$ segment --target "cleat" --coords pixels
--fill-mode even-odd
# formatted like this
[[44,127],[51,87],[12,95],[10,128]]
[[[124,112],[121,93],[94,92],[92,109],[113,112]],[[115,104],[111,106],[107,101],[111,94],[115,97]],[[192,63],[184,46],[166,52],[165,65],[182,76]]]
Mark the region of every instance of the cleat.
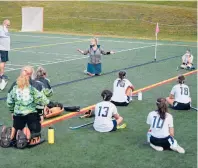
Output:
[[122,129],[126,128],[126,123],[123,124],[118,126],[117,125],[117,129]]
[[175,147],[171,147],[172,150],[182,154],[186,153],[185,152],[185,150],[183,148],[178,145]]

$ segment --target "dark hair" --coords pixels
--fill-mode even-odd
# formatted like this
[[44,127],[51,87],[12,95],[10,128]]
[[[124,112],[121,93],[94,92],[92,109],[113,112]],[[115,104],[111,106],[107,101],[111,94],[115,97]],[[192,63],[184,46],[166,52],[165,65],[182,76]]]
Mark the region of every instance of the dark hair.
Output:
[[37,79],[41,77],[43,77],[47,74],[45,69],[42,67],[38,67],[37,71],[36,72],[36,77]]
[[158,113],[160,116],[160,118],[164,120],[166,117],[166,113],[168,112],[168,108],[166,103],[166,99],[164,98],[158,98],[156,102],[156,104],[158,108]]
[[126,72],[124,71],[120,71],[118,75],[121,80],[124,79],[125,75],[126,77]]
[[181,84],[183,84],[185,80],[185,77],[182,75],[181,74],[178,78],[178,82]]
[[103,99],[103,100],[108,101],[110,101],[112,96],[113,95],[111,91],[107,90],[103,90],[101,94],[101,95]]

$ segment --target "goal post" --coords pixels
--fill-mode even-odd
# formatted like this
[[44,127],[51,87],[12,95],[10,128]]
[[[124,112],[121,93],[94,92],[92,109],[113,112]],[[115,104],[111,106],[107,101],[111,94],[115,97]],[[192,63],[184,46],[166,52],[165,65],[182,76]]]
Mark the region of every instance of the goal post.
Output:
[[30,32],[37,31],[42,32],[43,30],[43,7],[22,7],[22,26],[21,31],[24,32]]

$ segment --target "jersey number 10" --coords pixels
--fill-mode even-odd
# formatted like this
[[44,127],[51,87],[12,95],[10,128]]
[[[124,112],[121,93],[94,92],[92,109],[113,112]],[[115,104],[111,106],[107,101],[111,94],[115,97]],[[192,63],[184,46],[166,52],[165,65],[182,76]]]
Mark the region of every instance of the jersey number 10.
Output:
[[[162,128],[164,124],[164,120],[163,120],[159,118],[158,117],[158,121],[157,118],[157,116],[154,116],[154,119],[152,127],[155,128]],[[157,120],[157,124],[156,121],[156,119]]]

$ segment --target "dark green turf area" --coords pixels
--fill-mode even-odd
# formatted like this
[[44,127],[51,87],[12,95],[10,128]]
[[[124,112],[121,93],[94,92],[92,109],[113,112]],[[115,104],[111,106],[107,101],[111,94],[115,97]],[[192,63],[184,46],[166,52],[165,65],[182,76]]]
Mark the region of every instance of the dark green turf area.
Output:
[[[47,142],[35,148],[22,150],[12,149],[0,149],[0,168],[55,168],[83,168],[81,167],[94,168],[112,167],[121,168],[155,168],[160,166],[162,168],[176,167],[183,168],[195,168],[197,155],[197,112],[192,110],[183,112],[170,110],[174,118],[175,132],[175,137],[180,145],[186,150],[186,154],[182,155],[171,151],[159,152],[154,151],[148,146],[144,144],[146,140],[146,133],[148,129],[146,122],[146,118],[149,112],[155,109],[155,104],[156,98],[168,96],[171,89],[176,81],[153,89],[143,93],[143,101],[134,100],[128,107],[118,108],[119,113],[123,116],[128,128],[110,133],[97,133],[90,126],[76,130],[70,130],[69,127],[74,126],[92,121],[94,119],[80,119],[77,117],[52,125],[55,129],[55,144],[49,145]],[[64,61],[84,57],[76,52],[76,48],[86,49],[90,42],[85,42],[75,43],[80,39],[65,39],[68,38],[77,38],[75,36],[29,34],[25,35],[47,36],[46,37],[30,38],[23,36],[12,36],[13,48],[20,48],[30,46],[36,46],[45,44],[74,42],[74,43],[47,47],[31,48],[10,52],[10,63],[15,65],[33,63],[47,63],[47,61],[55,62],[55,58],[60,59]],[[153,45],[156,42],[148,40],[135,40],[112,38],[101,38],[100,41],[105,50],[112,49],[116,51],[132,49],[135,50],[123,52],[112,55],[103,57],[103,73],[118,69],[123,69],[127,67],[152,61],[154,56],[154,47],[134,49],[135,48]],[[54,88],[54,95],[52,99],[68,105],[80,105],[83,107],[94,104],[101,101],[100,93],[104,89],[112,89],[113,82],[117,76],[117,73],[110,74]],[[175,71],[181,61],[181,57],[178,57],[161,62],[141,66],[127,70],[127,78],[130,79],[137,89],[150,85],[186,72],[185,70]],[[87,76],[82,73],[86,66],[87,58],[43,66],[47,69],[52,85],[68,81],[84,78]],[[196,56],[197,52],[196,43],[178,42],[160,41],[159,43],[164,45],[158,46],[157,60],[175,56],[181,56],[188,47],[194,56],[195,67],[197,60]],[[192,105],[197,107],[197,78],[195,74],[187,77],[186,83],[189,85],[192,99]],[[4,101],[0,101],[1,121],[8,125],[12,122],[9,112]],[[8,71],[7,75],[11,78],[8,87],[2,92],[0,92],[0,97],[5,97],[8,89],[19,73],[19,69],[15,71]],[[42,131],[45,138],[47,139],[47,127]],[[9,65],[8,68],[20,68],[20,66]],[[81,39],[88,39],[88,37],[77,37]],[[58,55],[52,54],[53,53],[58,53]]]

